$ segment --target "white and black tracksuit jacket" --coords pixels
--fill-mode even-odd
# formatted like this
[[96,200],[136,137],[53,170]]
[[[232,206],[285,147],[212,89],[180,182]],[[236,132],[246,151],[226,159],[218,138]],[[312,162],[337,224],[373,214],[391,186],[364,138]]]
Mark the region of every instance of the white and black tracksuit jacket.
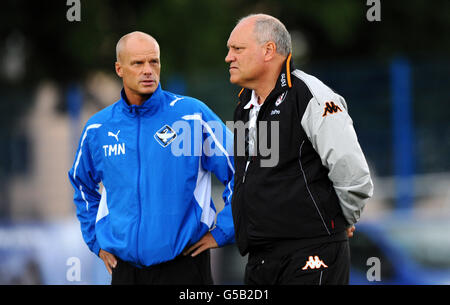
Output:
[[[266,139],[260,139],[260,132],[257,133],[257,142],[266,141],[271,148],[271,121],[277,121],[279,125],[279,157],[277,165],[268,167],[261,166],[261,160],[268,160],[271,156],[264,157],[257,145],[254,156],[248,154],[248,129],[244,140],[241,133],[235,131],[235,184],[232,202],[232,209],[235,227],[236,241],[242,256],[253,248],[276,241],[289,239],[308,240],[325,237],[329,240],[349,226],[357,222],[364,207],[366,200],[372,196],[373,186],[368,166],[360,146],[344,99],[316,78],[292,67],[290,54],[285,62],[275,87],[262,105],[257,118],[257,127],[264,121],[268,129]],[[250,110],[248,104],[252,95],[252,90],[243,88],[239,95],[240,101],[235,110],[234,117],[235,124],[240,121],[248,123]],[[238,153],[240,143],[245,143],[246,147],[245,155]]]

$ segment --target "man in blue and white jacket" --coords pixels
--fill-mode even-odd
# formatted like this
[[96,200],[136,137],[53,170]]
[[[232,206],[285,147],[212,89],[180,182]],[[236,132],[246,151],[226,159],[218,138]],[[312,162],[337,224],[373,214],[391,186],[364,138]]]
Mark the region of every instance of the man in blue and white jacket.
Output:
[[[160,52],[158,42],[150,35],[140,32],[133,32],[122,37],[117,44],[116,72],[124,81],[120,100],[91,117],[83,130],[73,166],[69,172],[69,178],[75,190],[74,199],[83,237],[90,250],[101,258],[112,275],[112,284],[212,284],[209,249],[226,245],[234,242],[234,230],[230,204],[232,195],[234,173],[232,151],[233,135],[222,122],[205,104],[191,97],[176,95],[160,89]],[[211,172],[226,186],[223,195],[225,207],[216,217],[216,210],[211,198]]]

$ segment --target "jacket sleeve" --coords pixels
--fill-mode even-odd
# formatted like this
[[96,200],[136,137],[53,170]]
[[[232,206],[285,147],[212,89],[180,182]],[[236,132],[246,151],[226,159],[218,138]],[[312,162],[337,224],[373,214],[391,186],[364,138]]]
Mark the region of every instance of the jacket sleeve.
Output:
[[101,197],[98,191],[100,180],[96,171],[89,147],[89,135],[94,132],[92,129],[100,127],[97,123],[86,127],[83,132],[75,158],[74,163],[68,174],[71,183],[74,189],[74,201],[76,208],[76,213],[81,225],[81,229],[83,238],[90,250],[97,255],[99,254],[100,247],[96,239],[95,228],[95,223],[98,207]]
[[320,156],[323,165],[329,169],[329,178],[332,182],[337,195],[344,215],[348,223],[352,225],[358,221],[366,203],[367,199],[371,197],[373,193],[373,184],[370,175],[369,168],[358,141],[356,133],[354,129],[352,120],[347,111],[347,106],[345,100],[337,94],[333,93],[327,99],[319,100],[314,97],[309,101],[306,110],[302,119],[301,124],[313,146]]
[[215,227],[210,231],[219,246],[221,247],[235,242],[234,233],[234,227],[231,209],[231,204],[234,182],[234,172],[233,143],[233,134],[223,123],[217,115],[216,115],[208,108],[202,115],[203,134],[205,141],[206,148],[203,153],[201,159],[202,167],[206,170],[212,172],[225,187],[222,197],[225,204],[223,210],[218,213]]

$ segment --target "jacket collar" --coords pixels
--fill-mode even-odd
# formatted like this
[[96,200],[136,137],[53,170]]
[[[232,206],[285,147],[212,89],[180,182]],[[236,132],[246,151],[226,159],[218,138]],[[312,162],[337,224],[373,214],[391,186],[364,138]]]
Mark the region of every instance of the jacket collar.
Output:
[[[280,94],[281,93],[292,87],[291,76],[291,72],[294,68],[292,59],[292,55],[290,52],[283,64],[282,68],[274,88],[271,92],[267,98],[267,101],[271,96]],[[251,100],[253,90],[245,88],[242,88],[238,96],[241,102],[247,105],[247,102]]]
[[254,90],[252,90],[251,97],[250,101],[244,107],[244,109],[249,109],[253,107],[253,106],[258,107],[262,106],[258,104],[258,98]]
[[130,104],[123,88],[121,91],[121,98],[119,102],[124,112],[132,116],[134,116],[139,113],[139,114],[150,113],[148,114],[154,113],[162,107],[164,102],[163,93],[164,92],[161,87],[161,84],[159,83],[157,88],[154,92],[143,104],[139,106]]

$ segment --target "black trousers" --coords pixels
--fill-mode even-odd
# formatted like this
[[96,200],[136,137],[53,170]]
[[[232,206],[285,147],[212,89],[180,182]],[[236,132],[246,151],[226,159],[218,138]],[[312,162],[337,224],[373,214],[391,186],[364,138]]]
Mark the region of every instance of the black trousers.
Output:
[[276,248],[271,251],[256,251],[250,252],[247,266],[245,272],[245,284],[250,285],[346,285],[349,283],[350,261],[350,252],[349,245],[348,240],[311,245],[302,248],[298,248],[293,245],[279,249]]
[[210,252],[207,250],[194,257],[180,255],[174,259],[160,264],[142,268],[138,268],[122,260],[118,259],[117,265],[112,271],[112,285],[213,285],[210,262]]

